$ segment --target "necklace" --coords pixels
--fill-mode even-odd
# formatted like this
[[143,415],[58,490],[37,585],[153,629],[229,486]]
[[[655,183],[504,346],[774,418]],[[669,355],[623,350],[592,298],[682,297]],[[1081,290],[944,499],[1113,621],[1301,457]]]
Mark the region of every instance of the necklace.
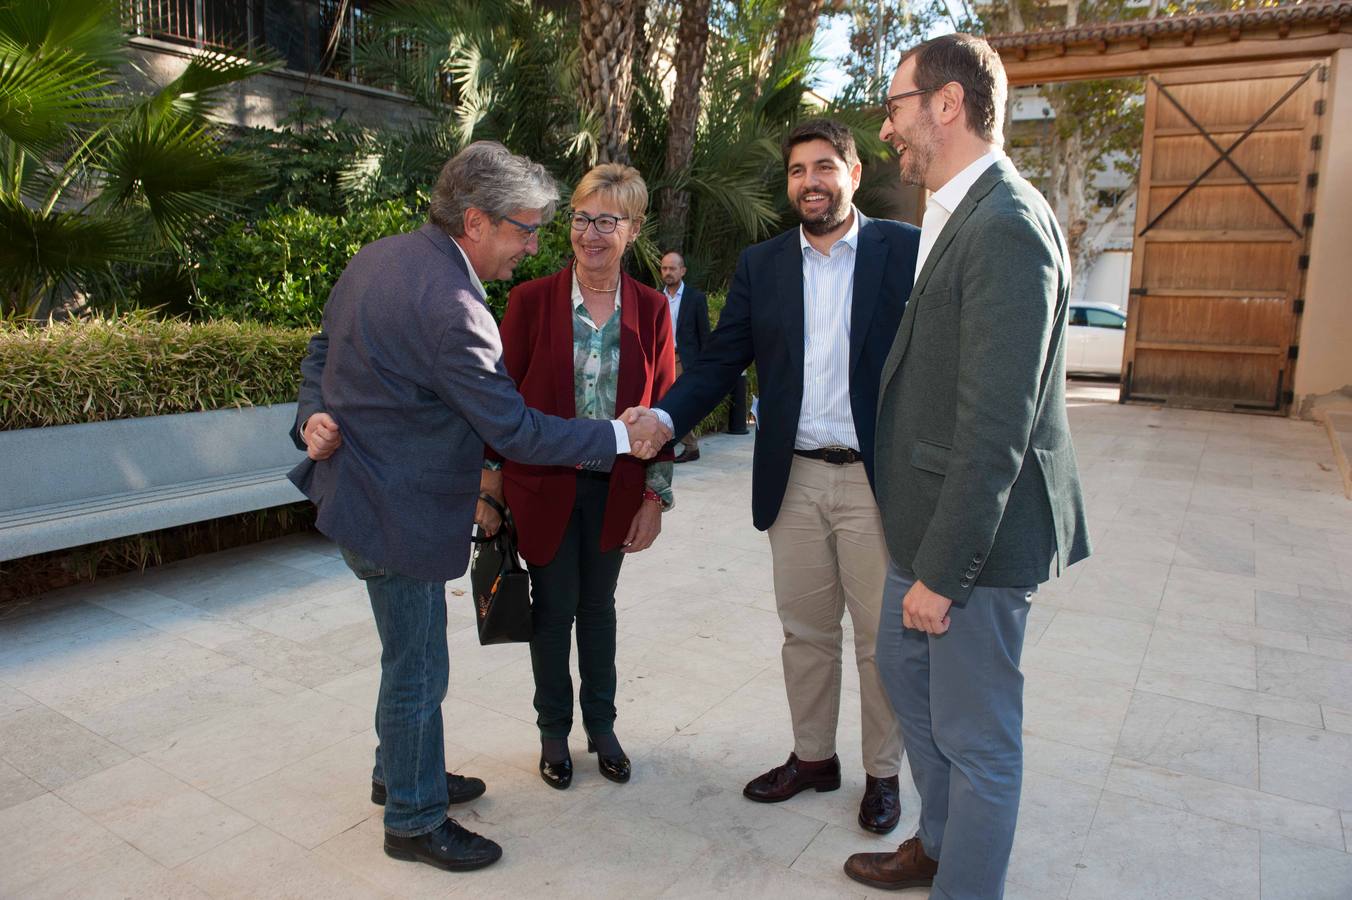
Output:
[[578,267],[575,262],[574,267],[574,274],[580,286],[589,290],[600,293],[614,293],[618,287],[618,283],[610,288],[599,288],[588,284],[582,280]]

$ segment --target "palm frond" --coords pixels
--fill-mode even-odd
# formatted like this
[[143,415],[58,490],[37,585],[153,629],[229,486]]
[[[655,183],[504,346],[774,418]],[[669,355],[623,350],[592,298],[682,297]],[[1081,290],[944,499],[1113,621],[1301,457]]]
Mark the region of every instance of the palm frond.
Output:
[[0,42],[21,48],[35,56],[43,57],[59,53],[67,53],[91,62],[101,68],[111,70],[124,61],[128,55],[122,30],[119,4],[110,0],[11,0],[0,6]]
[[73,51],[62,50],[40,55],[12,46],[7,49],[0,46],[0,133],[28,152],[41,153],[68,140],[72,129],[96,119],[105,113],[101,105],[112,96],[104,91],[113,83],[105,70],[88,58]]
[[243,188],[256,173],[250,158],[221,152],[211,128],[189,121],[173,120],[153,121],[143,116],[134,118],[128,125],[109,136],[107,147],[99,163],[105,181],[98,205],[105,209],[145,208],[157,236],[167,244],[178,249],[188,237],[236,207]]
[[277,68],[281,62],[274,58],[251,59],[215,51],[200,51],[191,58],[181,74],[145,100],[142,104],[154,118],[172,113],[203,120],[223,101],[222,88],[228,87],[248,78]]
[[78,291],[100,281],[110,266],[120,263],[143,263],[148,258],[136,226],[128,217],[59,212],[45,217],[10,197],[0,197],[0,284],[6,285],[0,292],[0,311],[11,314],[30,315],[58,293]]

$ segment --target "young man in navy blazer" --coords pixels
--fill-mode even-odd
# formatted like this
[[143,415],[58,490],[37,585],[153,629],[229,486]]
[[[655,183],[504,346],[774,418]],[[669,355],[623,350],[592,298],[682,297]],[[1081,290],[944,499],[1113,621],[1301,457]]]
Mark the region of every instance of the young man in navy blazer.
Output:
[[742,252],[721,318],[695,368],[683,374],[654,411],[675,435],[684,434],[730,392],[742,371],[755,362],[760,390],[758,423],[753,465],[753,522],[770,535],[777,606],[785,635],[782,655],[795,744],[787,762],[750,781],[743,794],[757,802],[780,802],[806,789],[835,790],[841,783],[836,741],[842,667],[843,613],[850,610],[862,705],[862,741],[866,786],[857,821],[878,834],[891,831],[899,821],[898,773],[903,749],[898,725],[877,672],[874,656],[888,558],[872,483],[876,407],[881,373],[911,290],[920,231],[915,226],[864,217],[851,203],[862,171],[851,131],[838,122],[818,118],[798,124],[783,146],[789,197],[803,225]]

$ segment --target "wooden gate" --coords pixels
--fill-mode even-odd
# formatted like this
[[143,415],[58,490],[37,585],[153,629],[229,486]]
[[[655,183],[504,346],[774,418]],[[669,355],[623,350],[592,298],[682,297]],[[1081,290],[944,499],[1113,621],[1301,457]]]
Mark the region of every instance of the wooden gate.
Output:
[[1242,67],[1163,73],[1147,77],[1145,122],[1121,400],[1254,412],[1284,412],[1290,403],[1307,254],[1306,234],[1311,226],[1319,123],[1326,68],[1322,62],[1276,62]]

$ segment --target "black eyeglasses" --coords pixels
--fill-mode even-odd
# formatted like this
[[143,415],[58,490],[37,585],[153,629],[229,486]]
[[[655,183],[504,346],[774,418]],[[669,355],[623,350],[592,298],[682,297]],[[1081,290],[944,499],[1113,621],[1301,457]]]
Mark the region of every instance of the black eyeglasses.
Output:
[[522,230],[527,238],[535,236],[544,223],[529,225],[516,220],[507,216],[503,216],[502,219]]
[[594,225],[599,234],[610,234],[615,231],[620,221],[629,219],[630,217],[605,214],[593,217],[581,212],[573,212],[571,219],[571,226],[574,231],[581,232],[586,232],[589,227]]
[[894,114],[894,103],[908,97],[922,95],[936,91],[939,88],[932,88],[930,89],[918,89],[904,92],[886,97],[883,104],[888,119],[892,118]]

